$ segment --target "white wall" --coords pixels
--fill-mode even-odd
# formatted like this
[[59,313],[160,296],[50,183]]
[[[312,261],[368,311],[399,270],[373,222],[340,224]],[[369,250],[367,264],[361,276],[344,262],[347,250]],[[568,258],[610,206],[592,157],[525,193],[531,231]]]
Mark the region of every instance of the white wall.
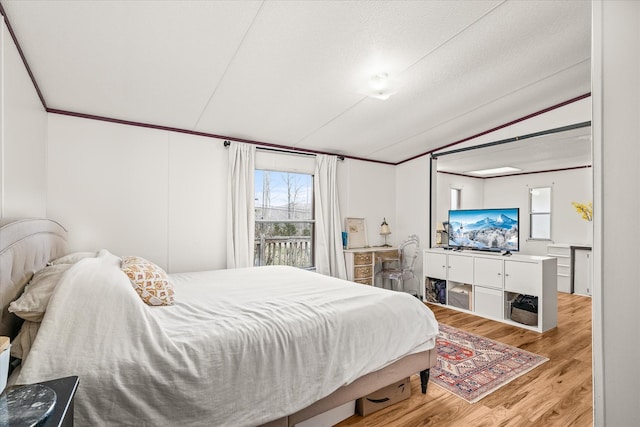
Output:
[[520,252],[524,254],[539,255],[546,255],[549,241],[527,240],[530,228],[529,209],[529,188],[540,187],[552,187],[552,199],[551,204],[552,214],[551,233],[552,241],[557,243],[592,244],[592,232],[588,231],[593,224],[582,219],[571,204],[572,201],[584,203],[593,201],[592,176],[592,168],[524,175],[510,177],[484,179],[484,206],[479,207],[518,207],[520,211]]
[[437,182],[435,186],[437,193],[436,209],[437,213],[437,220],[441,222],[448,220],[448,213],[450,206],[450,190],[453,188],[461,189],[461,209],[475,209],[485,207],[484,202],[484,180],[477,178],[466,177],[462,176],[443,173],[437,173]]
[[[220,140],[178,133],[49,114],[48,216],[59,221],[70,229],[69,246],[72,251],[107,249],[119,255],[138,255],[149,259],[171,272],[225,268],[226,262],[226,211],[228,152]],[[396,244],[408,233],[396,228],[395,175],[393,166],[347,159],[338,163],[339,189],[342,217],[365,217],[370,246],[381,244],[383,239],[379,234],[380,223],[385,216],[393,231],[388,243]],[[257,152],[256,167],[306,173],[313,173],[315,162],[313,157]]]
[[150,259],[171,272],[223,268],[226,264],[226,192],[227,152],[219,140],[144,128],[49,114],[48,216],[59,221],[69,229],[69,250],[95,250],[105,248],[119,255],[137,255]]
[[338,176],[340,207],[343,218],[349,217],[364,218],[369,246],[378,246],[384,244],[384,238],[379,233],[381,224],[385,217],[393,233],[387,237],[388,244],[396,245],[406,238],[399,226],[396,216],[396,189],[395,166],[350,159],[346,159],[342,162],[338,162]]
[[596,1],[593,7],[593,97],[595,224],[593,309],[595,426],[640,426],[639,396],[640,370],[637,366],[640,356],[640,317],[638,313],[640,298],[638,250],[637,243],[640,239],[640,231],[636,225],[640,208],[640,103],[640,2]]
[[1,75],[0,106],[0,217],[42,217],[46,215],[46,159],[47,115],[41,103],[19,54],[3,20],[1,20],[0,43],[1,52],[0,71]]
[[[429,248],[429,213],[431,206],[429,198],[430,173],[429,159],[426,155],[395,167],[396,187],[395,185],[396,231],[399,239],[393,243],[399,243],[412,233],[418,235],[421,249]],[[416,277],[422,277],[422,256],[418,256],[416,263]],[[419,280],[419,284],[414,284],[420,287],[423,280]],[[422,289],[417,293],[422,294]]]
[[168,132],[169,141],[168,216],[168,243],[169,271],[176,272],[226,268],[226,233],[227,167],[228,151],[224,147],[220,140]]

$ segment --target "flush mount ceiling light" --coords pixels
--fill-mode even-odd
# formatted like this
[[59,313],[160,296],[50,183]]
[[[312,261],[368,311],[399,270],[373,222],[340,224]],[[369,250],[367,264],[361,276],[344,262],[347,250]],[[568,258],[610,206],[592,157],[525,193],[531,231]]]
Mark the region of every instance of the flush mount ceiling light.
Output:
[[390,79],[388,73],[384,72],[374,74],[370,77],[367,86],[360,91],[359,92],[369,97],[384,100],[397,93],[397,91],[400,85],[398,81],[393,79]]
[[511,167],[499,167],[497,168],[496,168],[481,170],[472,171],[466,172],[470,174],[485,175],[500,174],[514,172],[518,172],[522,170],[517,168]]
[[379,73],[372,76],[369,83],[370,86],[374,91],[387,89],[386,88],[388,83],[389,77],[387,73]]

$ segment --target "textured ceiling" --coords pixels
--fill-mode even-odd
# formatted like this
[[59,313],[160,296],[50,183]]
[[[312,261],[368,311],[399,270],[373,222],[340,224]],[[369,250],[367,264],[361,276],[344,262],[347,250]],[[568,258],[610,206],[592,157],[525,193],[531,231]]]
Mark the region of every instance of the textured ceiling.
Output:
[[[1,0],[2,5],[48,108],[286,146],[396,163],[590,92],[590,1],[144,1],[29,1]],[[363,95],[371,75],[385,71],[399,86],[397,93],[384,101]]]

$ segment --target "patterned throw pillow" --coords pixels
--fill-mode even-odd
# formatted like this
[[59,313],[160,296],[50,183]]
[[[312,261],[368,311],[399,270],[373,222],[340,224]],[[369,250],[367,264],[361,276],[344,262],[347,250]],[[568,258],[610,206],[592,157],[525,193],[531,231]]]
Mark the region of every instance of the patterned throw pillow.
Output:
[[155,264],[143,258],[134,256],[126,256],[122,258],[121,270],[127,275],[136,291],[145,303],[152,306],[166,306],[173,305],[174,301],[174,293],[173,286],[166,272],[161,268]]

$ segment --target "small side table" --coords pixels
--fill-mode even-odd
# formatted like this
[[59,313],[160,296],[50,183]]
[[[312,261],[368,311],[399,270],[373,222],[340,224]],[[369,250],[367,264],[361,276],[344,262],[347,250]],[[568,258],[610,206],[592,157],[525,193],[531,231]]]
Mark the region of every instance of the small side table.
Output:
[[74,397],[79,384],[79,380],[77,376],[71,376],[38,383],[49,387],[55,391],[57,399],[53,411],[45,420],[40,427],[66,427],[73,426],[74,410]]
[[56,392],[57,400],[53,413],[44,421],[43,427],[68,427],[73,426],[74,412],[74,397],[79,384],[79,380],[77,376],[72,376],[48,381],[40,383],[51,388]]

